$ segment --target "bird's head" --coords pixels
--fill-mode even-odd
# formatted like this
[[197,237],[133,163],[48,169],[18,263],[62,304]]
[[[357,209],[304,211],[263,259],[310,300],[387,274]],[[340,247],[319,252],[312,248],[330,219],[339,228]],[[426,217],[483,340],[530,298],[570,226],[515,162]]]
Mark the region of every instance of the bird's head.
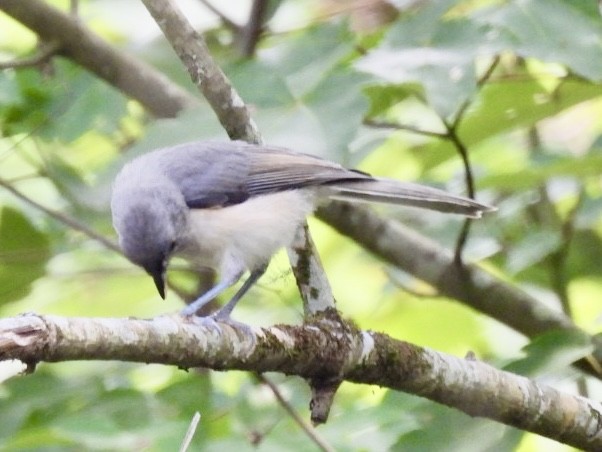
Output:
[[152,278],[161,297],[165,299],[165,278],[168,262],[180,244],[181,238],[186,228],[186,205],[176,196],[170,197],[169,193],[139,190],[133,190],[125,196],[114,195],[112,202],[113,223],[119,237],[119,243],[126,257],[134,263],[142,267]]

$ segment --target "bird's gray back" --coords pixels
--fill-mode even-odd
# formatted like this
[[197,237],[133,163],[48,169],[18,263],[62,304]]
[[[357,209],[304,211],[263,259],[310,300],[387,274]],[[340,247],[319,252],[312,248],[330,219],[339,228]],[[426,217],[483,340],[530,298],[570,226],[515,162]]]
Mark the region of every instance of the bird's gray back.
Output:
[[373,179],[369,175],[348,170],[337,164],[315,156],[277,147],[254,145],[236,141],[228,142],[215,142],[210,141],[188,143],[152,152],[137,159],[130,164],[136,172],[149,174],[136,176],[145,183],[152,183],[156,177],[166,177],[178,187],[190,208],[201,208],[222,207],[242,203],[251,197],[312,186],[322,185],[341,181]]

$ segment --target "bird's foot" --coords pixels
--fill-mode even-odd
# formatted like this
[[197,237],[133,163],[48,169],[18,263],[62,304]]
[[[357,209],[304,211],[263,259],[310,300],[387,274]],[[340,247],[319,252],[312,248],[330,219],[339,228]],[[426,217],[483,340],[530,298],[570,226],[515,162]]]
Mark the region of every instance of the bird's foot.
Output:
[[220,324],[225,324],[232,327],[236,332],[240,331],[245,335],[251,338],[254,347],[256,341],[256,336],[252,327],[244,323],[235,320],[231,318],[229,312],[224,312],[220,310],[208,316],[200,316],[188,314],[184,309],[179,313],[192,323],[214,330],[221,334],[221,329]]

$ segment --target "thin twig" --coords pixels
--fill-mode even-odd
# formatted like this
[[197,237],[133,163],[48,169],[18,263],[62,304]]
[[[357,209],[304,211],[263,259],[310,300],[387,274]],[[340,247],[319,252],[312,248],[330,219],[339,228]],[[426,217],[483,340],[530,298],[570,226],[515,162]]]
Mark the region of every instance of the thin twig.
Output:
[[421,129],[411,125],[394,123],[394,122],[381,121],[370,119],[364,119],[363,124],[373,128],[390,129],[400,130],[407,131],[417,134],[442,139],[448,138],[447,133],[443,132],[439,132]]
[[[474,176],[473,176],[467,148],[463,141],[459,138],[458,131],[461,122],[468,108],[472,101],[471,99],[466,99],[459,108],[454,119],[451,123],[442,118],[444,124],[447,131],[447,136],[460,155],[464,166],[465,182],[467,187],[468,195],[471,199],[475,198]],[[462,265],[462,253],[469,235],[472,222],[472,219],[466,218],[456,242],[454,253],[454,260],[457,265]],[[477,93],[492,75],[500,60],[500,56],[495,56],[488,68],[477,81]]]
[[203,5],[219,18],[226,27],[231,30],[236,34],[240,33],[242,27],[237,24],[228,17],[221,11],[217,8],[210,2],[207,0],[199,0]]
[[389,281],[397,288],[416,298],[426,298],[431,299],[435,297],[441,296],[435,287],[429,285],[430,290],[421,291],[413,289],[402,281],[396,276],[395,272],[387,270],[386,273]]
[[81,232],[93,239],[101,243],[107,248],[120,254],[122,253],[119,247],[116,243],[100,234],[82,223],[60,212],[45,207],[16,189],[4,180],[0,178],[0,186],[10,192],[16,197],[28,204],[45,213],[49,216],[62,223],[67,225],[73,229]]
[[[472,173],[472,169],[470,164],[467,147],[457,134],[457,128],[444,121],[444,123],[448,131],[448,137],[450,141],[454,146],[458,152],[463,162],[465,177],[465,181],[467,188],[468,195],[471,199],[475,198],[474,178]],[[462,265],[462,252],[468,238],[472,221],[470,218],[466,218],[456,242],[454,253],[454,260],[457,265]]]
[[252,6],[247,24],[243,28],[240,33],[241,47],[241,52],[243,56],[248,58],[253,56],[263,30],[264,22],[268,4],[267,0],[254,0]]
[[[551,286],[559,300],[563,311],[569,318],[574,319],[568,288],[569,283],[566,270],[566,262],[574,236],[574,224],[576,216],[585,198],[585,193],[582,186],[580,190],[577,201],[564,220],[560,217],[548,195],[545,185],[541,185],[539,189],[540,198],[539,209],[533,216],[537,223],[544,226],[548,223],[560,229],[562,238],[560,247],[549,255],[548,261],[549,274]],[[531,153],[538,154],[541,148],[541,143],[539,131],[536,124],[528,129],[527,139]],[[577,389],[580,395],[587,397],[589,392],[587,382],[583,376],[578,376],[576,380]],[[589,362],[595,366],[596,358],[590,355]]]
[[198,426],[201,416],[197,410],[194,415],[189,425],[188,429],[179,449],[179,452],[186,452],[189,447]]
[[78,16],[79,12],[79,0],[71,0],[70,3],[69,10],[72,15],[76,17]]
[[[485,83],[489,81],[495,69],[498,65],[500,61],[499,55],[496,55],[489,66],[477,81],[476,85],[478,93]],[[455,118],[451,125],[452,129],[457,129],[467,110],[471,103],[471,99],[466,99],[461,105],[458,110],[456,114]]]
[[322,438],[318,434],[314,428],[302,418],[284,397],[276,385],[272,381],[262,374],[257,374],[257,378],[264,384],[269,387],[279,403],[308,436],[317,446],[321,450],[327,452],[333,452],[336,450]]
[[0,70],[23,68],[37,67],[46,63],[60,50],[60,45],[57,41],[40,45],[37,53],[31,56],[0,63]]
[[[552,285],[561,303],[564,313],[571,318],[574,318],[569,296],[566,269],[566,262],[574,237],[574,224],[575,218],[585,198],[585,193],[582,187],[577,202],[567,216],[566,220],[561,224],[562,241],[561,248],[551,255],[551,273]],[[581,375],[576,378],[576,383],[579,394],[585,397],[589,397],[589,390],[587,380]],[[590,361],[596,360],[592,355]]]

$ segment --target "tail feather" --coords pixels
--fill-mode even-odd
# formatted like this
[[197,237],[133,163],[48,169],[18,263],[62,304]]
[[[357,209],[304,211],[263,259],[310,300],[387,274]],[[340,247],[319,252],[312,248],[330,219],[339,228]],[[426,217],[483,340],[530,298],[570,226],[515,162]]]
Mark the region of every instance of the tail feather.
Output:
[[424,208],[441,212],[459,214],[474,218],[480,218],[482,213],[497,210],[495,207],[489,206],[464,197],[453,195],[441,190],[421,185],[393,180],[385,179],[372,179],[368,180],[341,182],[327,186],[327,196],[333,199],[358,202],[378,202]]

